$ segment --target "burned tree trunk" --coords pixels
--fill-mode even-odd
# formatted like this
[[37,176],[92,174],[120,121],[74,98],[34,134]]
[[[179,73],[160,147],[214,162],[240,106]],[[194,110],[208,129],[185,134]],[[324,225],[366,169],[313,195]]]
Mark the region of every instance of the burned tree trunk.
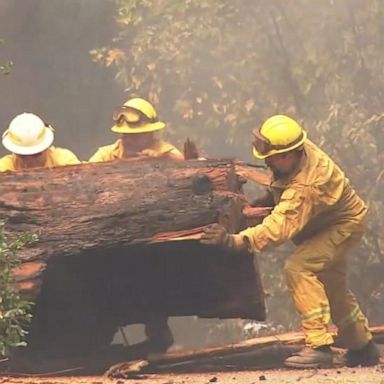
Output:
[[243,210],[246,202],[241,192],[241,183],[235,172],[234,162],[213,160],[207,161],[128,160],[109,163],[93,164],[1,174],[0,215],[6,222],[6,230],[13,235],[22,232],[36,233],[39,237],[38,242],[20,252],[21,264],[15,272],[19,290],[36,303],[29,344],[40,345],[43,338],[57,344],[64,350],[69,350],[80,343],[88,347],[107,344],[118,326],[131,323],[144,322],[153,312],[168,315],[196,315],[206,317],[241,317],[261,320],[265,318],[264,298],[257,265],[251,254],[234,255],[214,247],[201,246],[198,240],[205,226],[218,221],[226,225],[232,233],[246,226],[247,216],[252,220],[264,214],[266,210]]

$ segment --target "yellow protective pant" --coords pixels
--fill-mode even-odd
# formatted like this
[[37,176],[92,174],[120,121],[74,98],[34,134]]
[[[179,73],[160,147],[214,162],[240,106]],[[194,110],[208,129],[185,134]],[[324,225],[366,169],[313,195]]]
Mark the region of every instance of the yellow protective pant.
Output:
[[358,349],[364,346],[372,337],[368,329],[368,321],[361,311],[353,294],[347,288],[346,265],[347,251],[361,239],[362,232],[352,232],[341,226],[334,226],[302,242],[288,258],[284,268],[289,289],[292,295],[295,307],[301,317],[302,325],[307,345],[314,348],[333,343],[333,339],[327,328],[331,319],[338,329],[338,336],[343,345],[349,349]]

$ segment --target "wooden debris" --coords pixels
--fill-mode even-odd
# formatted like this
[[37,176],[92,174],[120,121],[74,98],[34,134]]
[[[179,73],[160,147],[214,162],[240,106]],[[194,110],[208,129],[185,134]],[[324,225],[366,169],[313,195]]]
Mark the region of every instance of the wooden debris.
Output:
[[[274,368],[282,366],[284,359],[293,353],[298,351],[304,344],[304,334],[300,332],[291,332],[282,334],[268,336],[249,339],[235,344],[184,352],[172,353],[151,356],[147,364],[141,363],[141,371],[137,371],[137,362],[131,366],[129,363],[122,363],[114,365],[108,372],[109,377],[119,378],[130,373],[131,369],[134,369],[136,374],[141,373],[167,372],[194,371],[215,370],[219,369],[223,371],[227,369],[261,368],[259,369]],[[370,328],[376,343],[384,343],[384,325]],[[334,348],[334,352],[337,357],[341,356],[346,350],[339,348]],[[335,358],[335,366],[342,366],[342,359]],[[332,330],[333,335],[336,336],[336,331]]]

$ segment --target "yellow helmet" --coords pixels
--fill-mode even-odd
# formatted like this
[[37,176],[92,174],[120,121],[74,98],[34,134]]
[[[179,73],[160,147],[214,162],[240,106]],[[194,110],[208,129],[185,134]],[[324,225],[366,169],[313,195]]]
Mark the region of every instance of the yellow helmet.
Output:
[[53,128],[45,123],[44,123],[42,119],[34,114],[30,113],[23,113],[16,116],[10,123],[8,129],[3,133],[2,142],[5,148],[11,152],[20,155],[32,155],[43,152],[52,145],[54,138]]
[[165,127],[165,123],[158,120],[156,111],[152,104],[141,98],[133,98],[126,101],[123,105],[116,108],[113,114],[113,118],[116,124],[110,129],[116,133],[141,133],[157,131]]
[[260,130],[257,129],[253,131],[255,138],[253,145],[253,155],[260,160],[274,155],[291,151],[302,146],[307,138],[307,134],[295,120],[283,115],[274,115],[266,120],[260,129]]

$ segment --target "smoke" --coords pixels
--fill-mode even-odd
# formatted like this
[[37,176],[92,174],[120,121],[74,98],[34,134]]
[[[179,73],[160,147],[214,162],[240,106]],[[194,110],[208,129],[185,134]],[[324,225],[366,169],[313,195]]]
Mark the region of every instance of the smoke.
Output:
[[4,131],[13,117],[21,112],[32,112],[38,114],[46,121],[52,124],[56,130],[55,145],[70,148],[83,159],[87,159],[100,145],[104,145],[115,138],[108,132],[112,122],[111,113],[114,106],[119,104],[123,96],[121,90],[113,78],[113,73],[92,62],[89,52],[94,46],[109,42],[113,35],[114,22],[113,17],[114,1],[108,0],[36,0],[32,1],[14,0],[2,0],[0,4],[0,37],[5,40],[5,45],[0,47],[0,60],[12,60],[14,65],[9,75],[0,77],[1,100],[0,107],[0,129]]

